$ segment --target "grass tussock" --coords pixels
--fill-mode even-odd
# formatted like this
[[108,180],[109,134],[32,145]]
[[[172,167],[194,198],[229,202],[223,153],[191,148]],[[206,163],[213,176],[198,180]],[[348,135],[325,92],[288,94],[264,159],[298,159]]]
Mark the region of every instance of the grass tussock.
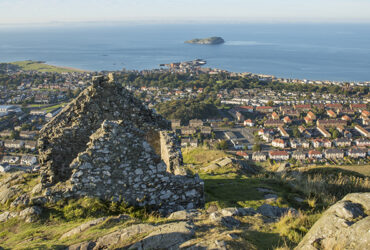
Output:
[[320,213],[316,214],[308,214],[300,212],[297,216],[289,213],[282,217],[275,225],[275,231],[281,236],[286,238],[289,243],[294,245],[298,244],[313,225],[320,217],[321,215]]

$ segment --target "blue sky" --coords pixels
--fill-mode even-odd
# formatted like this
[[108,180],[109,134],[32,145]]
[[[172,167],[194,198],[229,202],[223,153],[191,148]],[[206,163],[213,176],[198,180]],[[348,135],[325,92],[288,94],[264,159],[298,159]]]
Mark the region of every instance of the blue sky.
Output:
[[370,0],[0,0],[0,24],[20,24],[64,22],[104,22],[127,21],[185,22],[189,21],[198,22],[363,22],[370,23]]

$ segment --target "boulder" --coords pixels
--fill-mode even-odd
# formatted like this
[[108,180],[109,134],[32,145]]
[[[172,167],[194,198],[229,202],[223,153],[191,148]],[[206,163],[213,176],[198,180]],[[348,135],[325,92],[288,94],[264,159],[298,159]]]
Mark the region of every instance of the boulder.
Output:
[[41,215],[42,211],[42,209],[40,207],[36,206],[31,206],[33,207],[29,207],[23,210],[19,213],[20,218],[25,219],[26,222],[31,223],[37,220],[40,215]]
[[77,227],[69,231],[62,235],[60,239],[62,240],[64,239],[80,233],[104,221],[105,219],[106,221],[106,217],[101,217],[103,218],[100,218],[84,223]]
[[345,196],[342,200],[331,206],[313,226],[305,236],[296,248],[300,250],[328,249],[370,249],[370,218],[369,214],[370,208],[370,193],[354,193]]
[[94,249],[104,249],[108,248],[113,245],[115,245],[121,242],[123,242],[139,234],[146,233],[153,231],[155,227],[151,225],[145,224],[136,224],[138,225],[133,225],[126,228],[115,231],[109,234],[99,238],[96,242],[96,245]]
[[175,222],[177,223],[172,223],[161,225],[156,227],[155,230],[143,239],[136,243],[132,245],[129,249],[139,249],[137,250],[146,249],[178,249],[181,244],[187,241],[193,237],[195,233],[193,225],[186,222]]
[[272,206],[268,204],[264,204],[257,209],[257,213],[261,214],[262,215],[273,219],[277,219],[290,212],[290,213],[297,214],[297,210],[296,210],[293,208],[283,208],[275,206]]
[[18,213],[14,212],[7,212],[9,211],[5,212],[1,214],[0,215],[0,222],[5,222],[14,217],[18,216]]
[[183,210],[172,213],[168,217],[168,219],[179,220],[191,220],[196,217],[200,215],[200,214],[201,213],[196,210]]

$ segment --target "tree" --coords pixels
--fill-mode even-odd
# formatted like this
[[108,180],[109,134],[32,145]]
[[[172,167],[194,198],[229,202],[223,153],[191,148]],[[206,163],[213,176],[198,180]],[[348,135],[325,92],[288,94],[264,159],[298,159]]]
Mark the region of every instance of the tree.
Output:
[[255,143],[257,144],[254,144],[252,148],[253,152],[256,152],[261,151],[261,145],[259,143]]
[[222,140],[216,144],[216,148],[220,150],[224,150],[228,149],[228,145],[226,140]]
[[294,127],[292,131],[293,131],[293,135],[295,138],[299,138],[300,137],[300,133],[297,127]]
[[267,103],[267,106],[273,106],[274,104],[275,103],[271,100],[270,99]]

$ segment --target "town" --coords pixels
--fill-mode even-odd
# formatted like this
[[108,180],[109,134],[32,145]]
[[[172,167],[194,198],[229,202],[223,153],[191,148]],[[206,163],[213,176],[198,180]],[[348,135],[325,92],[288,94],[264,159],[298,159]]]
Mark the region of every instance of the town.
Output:
[[[195,117],[190,116],[186,119],[180,114],[174,119],[173,114],[164,114],[167,119],[171,120],[171,125],[181,143],[183,148],[199,147],[203,146],[225,150],[243,159],[254,162],[275,161],[283,161],[299,165],[312,164],[365,164],[369,162],[370,151],[369,96],[366,90],[370,83],[344,83],[286,80],[263,75],[231,73],[223,70],[200,68],[206,62],[199,59],[191,62],[167,64],[167,68],[149,71],[126,71],[114,72],[119,80],[149,107],[161,113],[158,105],[169,106],[172,101],[191,100],[203,100],[211,96],[217,105],[216,111],[205,116],[195,111]],[[26,71],[6,67],[1,76],[0,117],[0,171],[6,172],[14,170],[37,171],[38,167],[37,152],[37,135],[42,126],[55,117],[65,105],[91,83],[91,78],[98,72],[73,72],[65,73]],[[137,80],[150,78],[151,74],[175,77],[186,77],[186,82],[194,82],[191,86],[173,85],[170,79],[164,87],[162,83],[149,84]],[[290,90],[288,85],[280,89],[278,84],[293,84],[301,86],[320,86],[320,91],[310,91]],[[223,83],[223,79],[248,82],[248,88],[231,86]],[[365,93],[359,93],[353,88],[361,88]],[[125,78],[132,78],[129,83]],[[326,89],[334,86],[332,91]]]

